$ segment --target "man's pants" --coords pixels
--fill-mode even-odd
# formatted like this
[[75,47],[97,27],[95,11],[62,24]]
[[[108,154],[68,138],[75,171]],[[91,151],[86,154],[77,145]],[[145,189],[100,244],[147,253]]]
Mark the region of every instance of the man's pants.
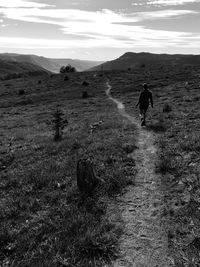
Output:
[[141,126],[144,126],[146,123],[146,114],[148,107],[141,107],[140,105],[140,112],[141,122]]

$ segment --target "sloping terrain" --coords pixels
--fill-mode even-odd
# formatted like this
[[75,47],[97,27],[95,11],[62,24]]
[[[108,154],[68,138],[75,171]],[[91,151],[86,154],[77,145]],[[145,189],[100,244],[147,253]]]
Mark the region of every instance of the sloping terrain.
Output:
[[17,62],[10,60],[8,60],[0,59],[0,78],[4,79],[15,78],[17,77],[15,76],[19,76],[24,74],[31,75],[37,74],[48,73],[48,71],[37,65],[31,64],[33,63],[23,62]]
[[[121,232],[120,228],[111,222],[106,214],[106,210],[109,199],[120,193],[127,184],[131,184],[135,173],[135,161],[127,157],[127,149],[133,149],[136,136],[131,136],[135,131],[134,126],[122,119],[113,105],[109,102],[105,93],[105,81],[104,77],[87,76],[88,86],[82,85],[86,74],[75,73],[67,75],[69,79],[65,81],[65,75],[29,77],[0,82],[0,126],[1,130],[0,163],[0,266],[7,266],[74,266],[91,267],[106,264],[116,257],[118,238]],[[78,190],[76,183],[76,171],[77,163],[80,158],[90,158],[94,165],[96,175],[106,182],[97,188],[95,193],[85,200]],[[53,141],[55,133],[53,129],[54,112],[58,107],[63,113],[63,118],[68,119],[68,125],[65,127],[62,140],[58,142]],[[90,97],[82,98],[84,90],[88,93]],[[24,89],[23,94],[19,93]]]
[[[171,266],[178,266],[197,267],[200,263],[199,251],[200,238],[199,231],[200,219],[199,212],[200,208],[199,179],[200,175],[199,162],[200,158],[199,149],[200,116],[199,111],[199,103],[200,95],[199,91],[200,77],[199,65],[191,68],[183,67],[182,69],[174,68],[167,71],[166,67],[162,72],[152,68],[128,73],[116,72],[109,75],[113,89],[111,91],[113,97],[124,103],[127,109],[127,113],[137,116],[135,105],[143,82],[149,83],[154,97],[154,110],[150,109],[147,119],[147,126],[145,130],[155,132],[157,136],[156,144],[158,148],[158,157],[154,171],[161,177],[160,189],[162,193],[164,205],[161,210],[160,217],[164,224],[165,230],[167,234],[168,252]],[[153,191],[152,196],[158,192]],[[152,266],[147,264],[141,266]],[[151,171],[149,174],[151,180]]]
[[[199,267],[199,210],[200,206],[199,187],[199,124],[199,102],[200,96],[199,89],[200,79],[199,66],[188,67],[184,66],[179,67],[157,66],[138,68],[131,71],[114,71],[97,74],[92,72],[67,74],[68,80],[65,80],[65,75],[45,75],[37,77],[27,77],[0,82],[0,135],[1,139],[0,158],[0,266],[27,266],[62,266],[93,267],[108,266],[122,259],[120,252],[127,251],[124,257],[131,255],[133,245],[138,266],[146,266],[141,262],[151,250],[151,244],[148,246],[152,231],[156,232],[152,246],[162,245],[157,249],[169,257],[171,266]],[[96,175],[104,181],[98,186],[93,194],[85,200],[79,192],[76,183],[76,171],[77,161],[81,158],[90,158],[93,162]],[[147,127],[140,132],[137,125],[138,111],[135,107],[143,82],[148,82],[153,93],[155,105],[154,109],[149,111],[147,119]],[[53,142],[53,114],[58,107],[68,121],[61,142]],[[110,92],[112,97],[125,105],[127,114],[124,118],[118,111],[116,105],[109,100],[105,93],[107,77],[112,87]],[[134,241],[128,248],[124,238],[131,215],[130,240]],[[133,192],[143,188],[144,195]],[[132,238],[138,229],[140,230],[136,239]],[[129,206],[124,200],[130,196]],[[151,266],[156,266],[157,255]],[[150,228],[141,228],[149,223]],[[87,75],[87,83],[83,83]],[[22,95],[20,89],[25,89]],[[156,220],[154,229],[152,223]],[[139,228],[131,230],[132,226]],[[160,222],[164,224],[160,229]],[[160,232],[155,229],[164,230]]]
[[178,67],[185,65],[196,65],[200,64],[200,55],[181,55],[176,54],[174,55],[166,54],[162,54],[140,53],[136,53],[128,52],[116,59],[99,65],[91,69],[92,71],[111,70],[126,70],[141,67],[141,68],[159,65],[162,66],[180,66]]
[[23,62],[34,64],[39,66],[47,70],[52,72],[59,73],[60,68],[64,65],[65,66],[69,64],[76,68],[77,71],[83,71],[93,67],[102,63],[103,62],[93,61],[82,60],[70,59],[64,59],[48,58],[40,56],[34,55],[24,55],[20,54],[4,53],[5,54],[0,54],[0,59],[2,59],[20,63],[25,63]]

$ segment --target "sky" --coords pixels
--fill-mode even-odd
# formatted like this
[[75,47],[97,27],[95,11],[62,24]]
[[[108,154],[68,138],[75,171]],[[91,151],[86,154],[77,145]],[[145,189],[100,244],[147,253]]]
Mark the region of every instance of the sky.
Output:
[[69,58],[89,60],[109,60],[117,58],[126,52],[138,52],[195,54],[200,54],[200,0],[0,0],[0,53],[8,52],[11,53],[34,54],[54,58]]

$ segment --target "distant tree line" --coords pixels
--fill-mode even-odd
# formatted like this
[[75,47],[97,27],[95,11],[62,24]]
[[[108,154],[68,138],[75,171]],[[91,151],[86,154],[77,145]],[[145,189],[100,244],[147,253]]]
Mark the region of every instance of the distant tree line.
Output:
[[66,66],[62,66],[60,69],[60,73],[65,73],[76,72],[76,68],[72,66],[69,64]]

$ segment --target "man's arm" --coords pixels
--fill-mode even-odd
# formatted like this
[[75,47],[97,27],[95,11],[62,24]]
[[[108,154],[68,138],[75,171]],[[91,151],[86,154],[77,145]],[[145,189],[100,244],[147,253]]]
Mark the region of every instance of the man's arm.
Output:
[[136,108],[140,103],[141,95],[141,93],[138,101],[136,105]]
[[153,108],[153,99],[151,91],[150,93],[150,100],[152,108]]

